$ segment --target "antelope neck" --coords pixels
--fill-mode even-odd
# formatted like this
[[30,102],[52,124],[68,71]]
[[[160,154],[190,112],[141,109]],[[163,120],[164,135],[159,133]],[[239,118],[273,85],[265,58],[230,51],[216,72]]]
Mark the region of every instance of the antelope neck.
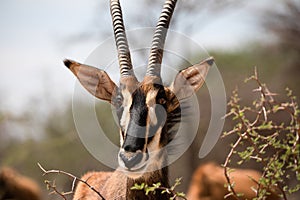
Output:
[[149,172],[145,173],[142,177],[138,179],[134,179],[128,178],[127,181],[127,193],[126,198],[132,200],[158,200],[156,199],[163,200],[168,200],[170,199],[170,195],[166,194],[168,193],[161,194],[161,190],[157,190],[154,195],[151,191],[148,195],[145,195],[145,191],[143,190],[134,190],[130,189],[136,184],[137,184],[141,185],[143,183],[149,185],[147,186],[152,186],[152,185],[157,183],[161,183],[161,186],[164,187],[169,188],[168,173],[168,167],[165,167],[161,169],[153,172]]

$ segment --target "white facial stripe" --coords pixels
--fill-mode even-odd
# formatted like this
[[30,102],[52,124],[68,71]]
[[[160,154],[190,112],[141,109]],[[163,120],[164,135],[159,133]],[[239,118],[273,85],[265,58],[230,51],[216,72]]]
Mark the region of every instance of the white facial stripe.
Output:
[[120,129],[120,144],[123,145],[124,141],[124,139],[122,135],[122,131]]
[[[123,92],[122,90],[123,100],[124,98],[123,103],[123,109],[124,107],[123,111],[120,121],[120,126],[124,128],[124,130],[127,130],[129,124],[130,118],[130,109],[132,102],[132,98],[130,92],[126,90],[124,90]],[[124,141],[123,142],[123,138],[121,141],[121,145],[122,145]],[[124,134],[126,134],[125,132]]]
[[154,107],[156,103],[156,96],[158,91],[156,90],[152,90],[147,93],[146,102],[146,104],[148,108],[147,124],[146,126],[145,143],[144,150],[145,152],[148,144],[148,140],[150,129],[150,125],[155,125],[157,123],[157,119],[155,113],[155,107]]
[[156,104],[156,98],[158,91],[159,90],[152,90],[148,92],[147,95],[146,100],[146,104],[150,107]]
[[155,126],[157,123],[157,119],[155,111],[156,99],[156,95],[157,97],[158,90],[153,90],[149,92],[148,93],[146,99],[146,103],[149,109],[148,113],[150,120],[151,125]]
[[150,123],[153,127],[154,126],[157,124],[157,117],[155,111],[155,109],[156,105],[152,105],[154,106],[149,107],[149,113]]
[[127,130],[127,127],[129,123],[130,116],[129,112],[130,108],[130,106],[128,106],[124,107],[124,108],[120,122],[120,125],[125,129],[123,130]]

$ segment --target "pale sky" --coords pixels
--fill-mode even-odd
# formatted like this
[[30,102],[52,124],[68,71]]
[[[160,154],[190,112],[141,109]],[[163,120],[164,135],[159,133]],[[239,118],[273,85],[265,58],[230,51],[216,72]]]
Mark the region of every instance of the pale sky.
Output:
[[[88,56],[102,41],[98,41],[94,39],[74,43],[68,42],[69,38],[81,33],[88,27],[95,31],[98,27],[93,27],[95,19],[96,9],[99,5],[96,0],[86,0],[82,1],[66,0],[0,0],[0,95],[1,93],[0,109],[9,111],[18,112],[28,105],[31,109],[42,111],[48,110],[42,106],[53,106],[60,105],[71,100],[74,87],[75,80],[72,74],[63,66],[62,61],[65,58],[71,58],[83,62]],[[204,28],[191,34],[188,30],[180,30],[180,26],[175,30],[191,38],[208,49],[219,48],[231,50],[237,48],[255,39],[259,39],[265,37],[264,33],[259,30],[251,11],[263,8],[269,0],[258,0],[249,2],[247,9],[233,10],[229,13],[223,16],[206,16],[211,23],[206,24]],[[103,23],[98,28],[108,30],[112,29],[109,17],[109,10],[102,9]],[[137,3],[142,0],[127,0],[122,9],[134,14]],[[138,26],[144,26],[140,24],[134,28],[143,28]],[[125,0],[120,1],[124,4]]]

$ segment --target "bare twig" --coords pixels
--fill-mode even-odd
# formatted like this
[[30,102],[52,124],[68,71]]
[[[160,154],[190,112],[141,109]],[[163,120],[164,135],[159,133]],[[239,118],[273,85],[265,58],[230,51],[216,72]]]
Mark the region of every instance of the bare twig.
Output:
[[238,196],[233,186],[233,183],[231,182],[229,172],[228,173],[229,168],[228,166],[231,158],[235,150],[240,143],[241,139],[242,141],[243,136],[241,135],[232,147],[229,153],[226,158],[225,162],[223,166],[224,166],[224,174],[227,181],[228,186],[227,187],[229,192],[231,192],[233,197],[237,200],[239,200]]
[[[73,194],[74,190],[76,181],[77,182],[81,182],[87,186],[93,191],[103,200],[105,200],[105,199],[101,194],[100,192],[96,190],[96,189],[87,182],[87,180],[83,180],[70,173],[60,170],[47,170],[42,167],[40,163],[38,163],[39,168],[43,171],[43,176],[50,174],[62,174],[67,176],[73,179],[71,191]],[[61,196],[62,193],[57,192],[56,187],[51,187],[51,189],[55,189],[54,190],[57,194]]]
[[66,194],[57,190],[55,183],[51,184],[51,182],[47,180],[45,180],[45,184],[46,184],[48,189],[52,189],[54,193],[59,195],[60,196],[65,200],[67,200],[67,198],[65,196]]

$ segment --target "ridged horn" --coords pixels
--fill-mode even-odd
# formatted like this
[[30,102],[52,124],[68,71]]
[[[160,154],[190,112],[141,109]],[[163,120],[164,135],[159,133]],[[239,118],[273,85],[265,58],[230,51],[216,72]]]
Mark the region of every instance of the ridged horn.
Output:
[[119,0],[110,0],[110,9],[112,20],[116,45],[118,53],[118,58],[120,70],[121,77],[128,76],[134,76],[134,73],[132,69],[132,65],[130,53],[124,26],[122,12]]
[[155,76],[160,77],[161,66],[165,41],[171,18],[177,2],[177,0],[166,0],[164,5],[158,22],[156,28],[153,38],[150,53],[146,75],[147,76]]

